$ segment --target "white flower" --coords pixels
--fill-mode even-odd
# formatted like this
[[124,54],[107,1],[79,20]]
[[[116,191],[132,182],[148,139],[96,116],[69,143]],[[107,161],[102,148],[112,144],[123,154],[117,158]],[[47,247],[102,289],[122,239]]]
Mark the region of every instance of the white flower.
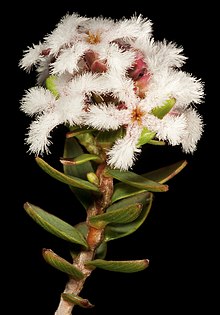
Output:
[[[110,149],[106,150],[108,164],[112,167],[124,170],[131,168],[141,151],[140,141],[143,131],[148,130],[155,139],[162,140],[171,145],[180,145],[185,153],[190,153],[194,152],[203,131],[203,122],[201,116],[197,113],[196,105],[203,102],[204,94],[204,87],[203,82],[192,75],[180,69],[187,59],[183,54],[183,48],[178,46],[174,43],[155,41],[152,35],[152,22],[141,16],[134,16],[129,19],[113,20],[109,18],[94,18],[82,17],[74,13],[63,17],[52,32],[44,37],[43,41],[25,51],[24,55],[19,64],[21,68],[29,71],[34,65],[37,72],[37,86],[29,89],[21,100],[21,110],[35,119],[30,126],[27,136],[26,141],[29,146],[29,151],[37,154],[49,153],[49,147],[51,143],[51,133],[53,129],[62,124],[70,126],[87,127],[95,130],[106,131],[116,130],[120,128],[124,129],[124,136],[117,139]],[[54,81],[52,87],[47,84],[51,74]]]

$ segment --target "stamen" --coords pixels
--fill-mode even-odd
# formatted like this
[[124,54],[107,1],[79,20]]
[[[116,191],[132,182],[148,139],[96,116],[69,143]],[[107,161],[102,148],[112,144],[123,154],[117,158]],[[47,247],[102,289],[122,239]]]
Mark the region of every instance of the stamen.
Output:
[[98,32],[95,34],[89,31],[88,30],[87,38],[86,36],[86,41],[91,44],[97,44],[101,42],[101,36],[100,32]]
[[147,114],[138,106],[132,111],[131,115],[131,119],[134,124],[135,120],[138,124],[139,125],[143,124],[142,123],[142,117]]

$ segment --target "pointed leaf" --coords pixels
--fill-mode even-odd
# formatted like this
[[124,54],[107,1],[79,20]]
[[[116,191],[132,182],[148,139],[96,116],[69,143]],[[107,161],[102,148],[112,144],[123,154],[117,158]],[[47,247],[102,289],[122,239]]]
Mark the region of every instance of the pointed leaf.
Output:
[[106,212],[106,213],[90,217],[89,220],[89,224],[94,227],[98,229],[100,229],[104,228],[107,224],[114,223],[128,223],[134,221],[139,215],[142,209],[142,204],[138,203],[136,203],[125,207],[119,208],[113,211]]
[[149,141],[153,139],[156,134],[156,133],[149,130],[148,128],[144,127],[142,130],[140,137],[138,141],[137,146],[141,146],[147,143],[149,143]]
[[[138,217],[138,218],[131,222],[126,224],[110,224],[106,226],[104,234],[104,241],[108,242],[109,241],[123,237],[124,237],[136,231],[144,222],[148,215],[152,205],[153,195],[154,194],[147,192],[143,192],[145,193],[138,194],[134,196],[119,201],[122,205],[131,204],[132,204],[136,202],[143,204],[143,208],[141,213]],[[113,212],[113,206],[116,204],[113,204],[111,207]]]
[[164,167],[162,167],[160,168],[144,174],[142,174],[142,176],[150,179],[156,182],[158,182],[162,184],[166,182],[175,176],[187,165],[187,161],[186,160],[182,160]]
[[70,302],[83,308],[91,308],[95,306],[93,305],[86,299],[80,297],[76,295],[68,293],[62,293],[61,295],[64,300]]
[[149,260],[146,259],[142,260],[136,260],[118,261],[114,261],[110,260],[108,261],[100,259],[94,259],[96,260],[88,261],[84,264],[87,266],[96,267],[110,271],[128,273],[132,273],[141,271],[147,268],[149,264]]
[[114,178],[131,186],[149,191],[156,192],[163,192],[168,190],[168,186],[167,185],[163,185],[161,184],[146,178],[133,172],[129,171],[122,171],[115,169],[109,169],[109,167],[106,171],[108,175],[112,176]]
[[112,203],[114,203],[119,200],[136,195],[137,194],[142,193],[146,191],[146,189],[140,189],[136,188],[124,183],[118,183],[114,185],[116,186],[115,187],[114,192],[111,199]]
[[84,164],[86,162],[93,160],[99,162],[100,160],[99,156],[92,154],[83,154],[75,158],[61,158],[60,160],[63,165],[77,165]]
[[64,221],[53,215],[34,205],[30,203],[26,202],[24,205],[25,210],[30,216],[33,220],[46,230],[51,233],[62,239],[63,239],[72,243],[79,244],[87,248],[88,247],[85,239],[81,233],[74,227],[70,225]]
[[172,109],[176,102],[176,99],[175,98],[171,98],[167,100],[166,100],[162,106],[160,106],[156,107],[151,110],[151,113],[158,118],[161,119]]
[[94,185],[89,182],[76,177],[70,176],[65,175],[65,174],[57,170],[52,167],[42,159],[40,157],[36,157],[36,161],[41,168],[48,174],[52,177],[64,183],[78,188],[90,190],[94,191],[99,192],[99,189]]
[[[71,176],[80,178],[84,180],[88,179],[87,178],[87,173],[95,172],[94,171],[90,161],[89,163],[89,161],[81,165],[74,166],[72,165],[65,165],[63,166],[64,172],[67,176]],[[76,139],[72,138],[68,139],[66,139],[64,149],[64,158],[75,158],[78,156],[83,154],[83,151]],[[69,186],[70,188],[77,198],[81,203],[85,209],[87,209],[93,200],[91,191],[87,190],[85,190],[73,187],[74,186]]]
[[[187,164],[188,163],[184,160],[175,163],[155,170],[144,174],[142,174],[142,176],[149,179],[159,183],[162,184],[166,182],[179,173]],[[112,203],[121,199],[129,197],[137,194],[146,191],[145,189],[139,189],[131,186],[124,183],[118,183],[116,184],[115,185],[114,192],[112,198]]]
[[48,249],[43,249],[43,251],[42,253],[44,258],[46,262],[55,268],[67,274],[76,280],[80,280],[84,278],[84,274],[75,266],[61,257],[54,253],[52,250]]

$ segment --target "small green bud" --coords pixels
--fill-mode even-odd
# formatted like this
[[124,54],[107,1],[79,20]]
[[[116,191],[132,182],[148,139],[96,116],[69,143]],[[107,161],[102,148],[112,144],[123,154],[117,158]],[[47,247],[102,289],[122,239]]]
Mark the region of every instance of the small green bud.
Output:
[[94,172],[91,172],[87,173],[87,178],[89,182],[97,186],[98,188],[99,184],[99,179],[95,173]]

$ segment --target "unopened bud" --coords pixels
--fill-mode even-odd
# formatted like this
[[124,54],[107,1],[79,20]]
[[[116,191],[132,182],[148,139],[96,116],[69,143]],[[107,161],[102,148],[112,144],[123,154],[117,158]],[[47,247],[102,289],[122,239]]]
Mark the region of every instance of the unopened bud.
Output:
[[95,173],[94,172],[91,172],[87,173],[87,178],[89,182],[97,186],[98,188],[99,184],[99,179]]

